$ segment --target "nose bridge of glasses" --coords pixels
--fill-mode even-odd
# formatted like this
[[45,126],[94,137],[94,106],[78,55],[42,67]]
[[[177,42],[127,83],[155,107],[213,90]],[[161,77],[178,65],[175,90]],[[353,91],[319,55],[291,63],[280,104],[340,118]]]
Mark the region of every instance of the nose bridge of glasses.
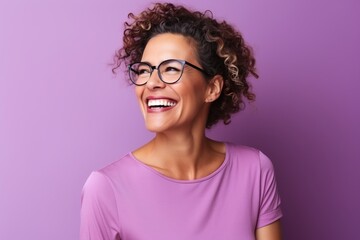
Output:
[[152,74],[154,71],[154,70],[158,70],[159,73],[159,71],[158,66],[154,66],[148,65],[150,69],[150,74],[149,78],[150,78]]
[[157,66],[153,66],[149,65],[149,66],[151,70],[152,73],[155,69],[158,70],[158,67]]
[[161,74],[159,70],[159,66],[161,65],[157,66],[154,66],[148,65],[150,69],[150,76],[149,74],[147,82],[149,82],[153,75],[154,70],[157,70],[157,77],[158,77],[157,81],[163,82]]

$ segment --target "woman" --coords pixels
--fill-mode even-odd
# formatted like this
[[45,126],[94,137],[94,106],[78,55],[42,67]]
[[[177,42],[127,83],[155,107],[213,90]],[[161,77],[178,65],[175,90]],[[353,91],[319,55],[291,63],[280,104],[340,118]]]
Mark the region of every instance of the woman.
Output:
[[255,95],[251,92],[247,78],[249,74],[255,75],[255,61],[249,48],[245,44],[241,35],[225,22],[219,22],[213,19],[210,12],[203,13],[190,11],[184,7],[158,3],[138,15],[128,14],[132,21],[125,24],[123,46],[116,55],[115,70],[123,63],[128,64],[129,77],[135,88],[136,95],[148,130],[154,132],[155,136],[151,141],[108,166],[91,174],[84,186],[82,200],[81,223],[81,239],[166,240],[188,239],[255,240],[280,240],[280,219],[282,215],[271,162],[263,153],[252,148],[214,141],[205,136],[205,130],[221,120],[226,124],[230,122],[231,114],[239,111],[243,105],[243,98],[254,101]]

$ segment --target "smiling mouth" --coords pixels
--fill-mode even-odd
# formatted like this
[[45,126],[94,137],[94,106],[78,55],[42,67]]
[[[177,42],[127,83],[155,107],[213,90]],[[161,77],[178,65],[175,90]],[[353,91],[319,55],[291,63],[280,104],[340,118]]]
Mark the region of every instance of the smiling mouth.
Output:
[[168,108],[172,107],[176,105],[176,101],[168,99],[149,99],[147,102],[147,107],[151,109],[162,108]]

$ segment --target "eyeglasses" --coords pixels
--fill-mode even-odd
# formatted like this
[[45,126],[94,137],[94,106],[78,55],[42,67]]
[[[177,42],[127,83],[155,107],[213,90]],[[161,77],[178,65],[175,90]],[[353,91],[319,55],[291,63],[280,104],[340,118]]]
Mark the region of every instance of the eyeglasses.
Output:
[[154,70],[157,69],[158,71],[158,75],[161,81],[168,84],[172,84],[177,82],[181,77],[183,73],[184,66],[187,65],[199,71],[208,76],[209,74],[204,70],[184,60],[173,59],[169,59],[162,62],[157,66],[152,66],[146,62],[139,62],[133,63],[129,65],[129,75],[130,79],[135,85],[140,86],[146,84],[150,78]]

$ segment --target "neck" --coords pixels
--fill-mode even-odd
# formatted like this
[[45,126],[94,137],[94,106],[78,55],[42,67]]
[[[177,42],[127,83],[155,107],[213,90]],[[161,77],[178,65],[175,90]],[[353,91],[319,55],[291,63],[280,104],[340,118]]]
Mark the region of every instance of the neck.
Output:
[[167,176],[177,179],[184,179],[189,180],[203,177],[209,174],[216,169],[222,162],[224,158],[224,148],[223,144],[214,141],[206,138],[205,134],[195,134],[183,132],[183,133],[170,134],[160,133],[156,134],[155,138],[143,147],[134,152],[135,156],[145,163]]
[[[190,133],[184,133],[180,135],[178,133],[174,136],[170,136],[166,134],[157,134],[155,138],[151,141],[153,150],[155,150],[165,157],[171,156],[171,162],[181,164],[195,165],[201,160],[200,156],[204,154],[205,150],[209,148],[209,144],[210,140],[203,135],[194,135]],[[186,159],[186,161],[183,160]]]

